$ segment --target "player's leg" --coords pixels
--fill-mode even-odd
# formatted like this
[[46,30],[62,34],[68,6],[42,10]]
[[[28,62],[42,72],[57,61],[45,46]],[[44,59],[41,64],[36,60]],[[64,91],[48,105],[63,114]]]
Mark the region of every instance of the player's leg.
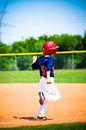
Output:
[[46,120],[47,118],[44,113],[46,108],[46,104],[45,102],[42,106],[41,104],[39,109],[37,118],[40,119]]
[[39,92],[38,95],[39,93],[39,102],[42,106],[44,104],[45,98],[43,92]]
[[46,120],[47,119],[44,114],[46,107],[47,104],[46,101],[44,93],[44,91],[46,79],[42,77],[40,80],[39,87],[39,92],[40,90],[39,95],[39,100],[40,106],[38,111],[38,115],[37,118],[40,119]]
[[46,120],[47,119],[44,114],[45,108],[46,110],[46,105],[47,105],[45,101],[45,98],[43,92],[39,92],[39,98],[40,108],[39,109],[37,118],[40,119]]

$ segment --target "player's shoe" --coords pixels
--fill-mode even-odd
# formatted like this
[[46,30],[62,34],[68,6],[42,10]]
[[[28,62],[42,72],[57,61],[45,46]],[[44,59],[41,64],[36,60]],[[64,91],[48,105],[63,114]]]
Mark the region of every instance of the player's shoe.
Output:
[[39,102],[42,106],[44,104],[45,98],[43,92],[39,92]]
[[47,120],[47,117],[46,116],[42,117],[37,116],[37,119],[45,121]]

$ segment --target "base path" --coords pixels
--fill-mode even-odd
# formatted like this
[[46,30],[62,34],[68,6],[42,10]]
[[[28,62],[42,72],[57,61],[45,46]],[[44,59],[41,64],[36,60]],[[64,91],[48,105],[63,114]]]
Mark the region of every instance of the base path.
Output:
[[54,124],[62,123],[79,122],[86,122],[86,84],[82,83],[78,84],[80,83],[75,84],[75,83],[61,83],[56,84],[59,90],[62,97],[59,101],[48,103],[48,105],[46,109],[45,114],[48,118],[48,120],[46,121],[41,121],[36,119],[38,110],[39,108],[38,85],[37,83],[18,83],[14,84],[0,84],[0,128],[3,127],[12,127],[34,125]]

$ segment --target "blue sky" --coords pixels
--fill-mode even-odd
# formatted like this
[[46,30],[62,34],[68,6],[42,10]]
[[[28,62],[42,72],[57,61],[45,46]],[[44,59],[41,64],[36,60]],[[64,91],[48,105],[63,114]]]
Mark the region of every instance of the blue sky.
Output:
[[[78,34],[83,35],[85,30],[86,30],[86,0],[8,0],[8,4],[6,9],[7,13],[6,12],[3,18],[2,23],[5,23],[13,25],[13,27],[8,27],[10,26],[5,27],[5,26],[1,28],[1,35],[2,41],[8,44],[11,44],[12,42],[26,39],[27,37],[31,37],[31,36],[36,38],[40,36],[45,34],[49,36],[55,34],[59,34],[59,35],[64,33],[71,34]],[[0,0],[0,12],[4,7],[4,3],[5,5],[6,0]]]

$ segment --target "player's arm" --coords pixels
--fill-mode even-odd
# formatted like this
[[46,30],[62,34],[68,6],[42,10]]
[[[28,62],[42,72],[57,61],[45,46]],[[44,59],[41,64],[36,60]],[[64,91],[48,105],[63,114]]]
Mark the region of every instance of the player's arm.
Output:
[[46,80],[47,84],[51,84],[50,77],[50,71],[46,71]]

